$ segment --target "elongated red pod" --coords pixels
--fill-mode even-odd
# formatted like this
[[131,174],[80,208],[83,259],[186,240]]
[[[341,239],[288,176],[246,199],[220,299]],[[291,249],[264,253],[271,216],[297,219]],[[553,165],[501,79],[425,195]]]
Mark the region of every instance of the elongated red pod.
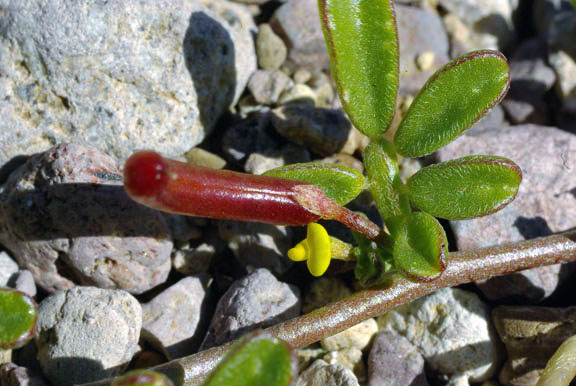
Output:
[[154,151],[142,151],[134,154],[127,160],[124,170],[124,183],[125,189],[132,199],[144,205],[164,212],[221,219],[226,219],[288,225],[304,225],[317,220],[321,217],[304,208],[295,198],[296,192],[293,187],[307,184],[294,180],[254,175],[222,170],[214,170],[164,158]]

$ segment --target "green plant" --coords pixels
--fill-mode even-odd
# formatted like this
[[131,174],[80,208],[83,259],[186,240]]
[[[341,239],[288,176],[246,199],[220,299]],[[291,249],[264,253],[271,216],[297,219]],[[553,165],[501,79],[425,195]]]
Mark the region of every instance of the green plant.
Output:
[[[521,169],[509,159],[491,156],[466,157],[423,168],[404,183],[399,176],[398,156],[417,157],[429,154],[452,141],[484,115],[503,98],[509,88],[510,76],[506,59],[498,52],[485,50],[468,53],[450,62],[436,72],[421,89],[403,118],[391,143],[383,138],[393,119],[398,85],[398,43],[393,2],[368,0],[357,3],[340,0],[320,0],[320,7],[324,32],[332,63],[332,71],[344,109],[356,127],[371,139],[363,154],[367,177],[346,166],[315,163],[290,165],[266,172],[264,176],[245,175],[228,171],[213,171],[166,159],[153,152],[140,152],[130,157],[125,166],[125,188],[136,201],[160,210],[208,217],[267,222],[288,225],[305,225],[324,219],[340,221],[353,230],[357,243],[355,247],[329,237],[320,225],[308,226],[308,237],[287,255],[295,261],[307,260],[310,272],[318,277],[327,270],[331,258],[357,259],[356,276],[362,285],[382,284],[393,273],[400,272],[412,280],[423,281],[436,279],[445,268],[449,245],[444,230],[435,217],[457,220],[483,216],[497,211],[514,199],[522,177]],[[388,231],[381,229],[362,215],[343,207],[365,189],[370,190]]]
[[18,348],[27,343],[34,335],[38,314],[38,308],[36,303],[33,298],[17,290],[6,288],[0,288],[0,350],[4,350]]
[[[478,217],[496,212],[515,198],[522,176],[520,168],[511,160],[492,156],[465,157],[424,168],[404,182],[399,176],[398,156],[417,157],[431,153],[452,141],[484,115],[503,98],[509,87],[510,77],[506,59],[498,52],[484,50],[468,53],[452,61],[436,72],[424,86],[405,115],[391,143],[382,137],[392,123],[398,87],[398,44],[392,0],[352,2],[344,0],[319,0],[323,26],[332,62],[332,70],[344,108],[355,126],[371,139],[363,155],[366,177],[345,166],[313,163],[291,165],[266,172],[264,176],[250,176],[229,172],[215,172],[164,159],[155,153],[138,153],[128,161],[125,170],[125,187],[135,200],[159,210],[210,217],[308,226],[308,237],[289,252],[289,258],[298,261],[307,260],[310,272],[317,277],[324,272],[330,257],[356,260],[355,276],[367,288],[345,299],[266,330],[268,334],[281,338],[294,348],[302,347],[438,289],[524,269],[576,259],[576,234],[572,233],[474,251],[448,254],[446,235],[435,217],[452,220]],[[157,367],[183,384],[196,384],[229,351],[239,348],[230,343]],[[351,212],[343,207],[365,189],[370,191],[387,229],[381,229],[362,215]],[[332,238],[315,222],[320,219],[333,219],[348,225],[354,232],[356,246]],[[226,360],[224,373],[236,370],[233,361]]]

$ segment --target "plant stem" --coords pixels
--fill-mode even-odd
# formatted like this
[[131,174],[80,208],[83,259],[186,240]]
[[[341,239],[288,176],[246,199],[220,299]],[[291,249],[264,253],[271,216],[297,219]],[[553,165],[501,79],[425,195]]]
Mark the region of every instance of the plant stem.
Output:
[[[565,233],[521,242],[463,252],[450,253],[446,269],[439,278],[430,282],[418,283],[409,281],[401,276],[395,276],[385,288],[372,288],[363,290],[344,299],[328,305],[307,314],[270,327],[265,331],[286,341],[295,348],[303,347],[339,332],[365,320],[385,313],[397,306],[406,303],[443,288],[486,279],[491,277],[546,265],[576,261],[576,230]],[[220,359],[230,348],[233,342],[160,365],[152,369],[167,374],[176,384],[189,385],[199,385]],[[91,384],[92,386],[109,384],[109,380]]]

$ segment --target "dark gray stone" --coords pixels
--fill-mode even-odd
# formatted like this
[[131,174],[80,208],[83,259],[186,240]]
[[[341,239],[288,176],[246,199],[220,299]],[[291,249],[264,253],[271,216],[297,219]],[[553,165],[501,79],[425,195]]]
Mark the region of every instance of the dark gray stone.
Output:
[[234,339],[238,338],[248,332],[258,328],[265,328],[300,315],[301,302],[299,289],[294,286],[279,282],[267,269],[258,269],[247,276],[233,283],[231,287],[223,294],[218,303],[207,334],[202,345],[201,349],[207,349],[227,342]]
[[429,386],[424,367],[424,360],[422,356],[411,342],[403,336],[393,331],[381,331],[374,340],[368,359],[368,386],[378,386],[387,384],[398,385],[425,386]]

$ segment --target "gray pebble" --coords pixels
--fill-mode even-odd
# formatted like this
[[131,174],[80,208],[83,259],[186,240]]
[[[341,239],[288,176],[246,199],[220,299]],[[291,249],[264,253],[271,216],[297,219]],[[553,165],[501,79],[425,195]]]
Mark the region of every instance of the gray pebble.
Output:
[[425,297],[416,300],[408,304],[402,305],[379,317],[378,321],[384,330],[390,330],[401,334],[417,347],[428,365],[439,373],[442,379],[453,385],[465,385],[490,379],[499,368],[500,360],[502,355],[496,332],[491,322],[489,307],[476,294],[455,288],[445,288]]
[[[576,197],[573,192],[575,186],[574,181],[566,177],[567,173],[576,168],[576,136],[555,128],[527,124],[518,126],[496,127],[474,136],[464,135],[438,152],[439,159],[443,161],[473,154],[497,155],[509,158],[516,162],[523,171],[523,180],[515,200],[502,210],[489,216],[471,220],[451,222],[456,236],[458,250],[465,250],[534,238],[570,229],[576,226]],[[560,266],[549,266],[493,278],[480,285],[481,289],[485,287],[498,288],[498,292],[488,289],[485,293],[492,300],[512,298],[526,302],[536,302],[548,297],[570,273],[572,269],[565,265],[560,270]]]
[[92,287],[76,287],[66,291],[58,291],[42,301],[39,307],[39,313],[36,340],[38,354],[44,373],[53,384],[65,386],[93,381],[121,374],[136,352],[142,320],[141,306],[133,296],[122,290],[105,290]]
[[227,242],[235,257],[243,266],[247,267],[266,268],[279,275],[284,274],[292,265],[292,261],[287,258],[287,251],[293,247],[292,240],[292,227],[269,224],[252,222],[243,222],[227,220],[219,222],[219,234],[221,238]]
[[547,121],[547,107],[544,101],[544,95],[549,91],[556,81],[556,76],[554,72],[546,63],[546,48],[544,42],[537,39],[533,39],[525,42],[518,47],[510,60],[511,84],[507,97],[503,100],[502,105],[505,109],[513,124],[526,123],[538,123],[545,124]]
[[576,328],[576,307],[558,308],[528,306],[524,307],[506,306],[499,306],[494,309],[492,315],[497,330],[506,347],[508,359],[500,373],[500,381],[505,385],[522,385],[528,386],[536,385],[541,374],[548,361],[563,341],[574,335]]
[[258,269],[247,276],[233,283],[231,287],[223,294],[218,303],[207,334],[202,345],[202,349],[207,349],[240,337],[246,333],[258,328],[265,328],[300,315],[301,302],[299,290],[294,286],[280,282],[267,269]]
[[273,31],[269,24],[265,23],[259,25],[259,31],[256,40],[256,51],[259,65],[262,69],[270,71],[275,71],[279,69],[287,58],[287,48],[283,40],[277,35]]
[[248,157],[244,166],[245,171],[252,174],[262,174],[267,171],[276,168],[286,165],[297,163],[309,162],[311,159],[309,151],[303,147],[290,143],[289,143],[278,149],[274,149],[266,151],[263,153],[254,152]]
[[297,381],[296,386],[359,386],[358,380],[351,370],[343,366],[329,364],[323,360],[319,359],[314,362],[311,366],[300,374]]
[[327,156],[337,153],[353,154],[362,142],[362,136],[352,125],[344,113],[338,110],[316,108],[308,103],[297,103],[281,106],[272,111],[272,124],[278,133],[297,144],[303,146],[316,153]]
[[275,71],[257,70],[250,79],[248,84],[248,88],[257,103],[268,105],[276,103],[283,91],[293,86],[293,82],[289,76],[280,71]]
[[201,342],[203,332],[201,328],[202,317],[206,304],[207,291],[211,281],[209,275],[203,275],[187,277],[179,281],[156,296],[149,302],[142,305],[142,338],[164,353],[169,360],[183,357],[194,353]]
[[161,214],[136,203],[127,196],[122,187],[121,172],[112,159],[95,148],[89,146],[73,144],[63,144],[29,158],[28,162],[12,173],[7,182],[0,187],[0,239],[4,246],[9,249],[22,267],[31,271],[38,285],[48,291],[70,288],[76,283],[99,286],[105,288],[120,288],[135,293],[141,293],[165,281],[170,269],[170,253],[172,246],[169,230]]
[[41,151],[62,141],[83,142],[102,149],[116,159],[124,159],[136,149],[152,148],[167,155],[179,155],[200,142],[212,129],[218,118],[232,106],[239,97],[257,64],[252,35],[255,27],[249,14],[251,26],[244,26],[217,15],[198,2],[170,0],[153,1],[122,0],[78,2],[33,0],[6,4],[0,17],[0,24],[4,26],[0,32],[0,98],[3,102],[0,106],[0,143],[6,144],[0,156],[0,164],[17,155]]
[[[397,5],[396,10],[400,52],[399,56],[400,60],[399,66],[400,72],[400,93],[415,95],[434,72],[449,60],[449,46],[448,37],[441,19],[436,13],[418,8],[401,5]],[[418,60],[427,55],[431,57],[431,62],[425,66],[419,65]]]
[[36,287],[32,273],[28,270],[21,270],[18,274],[15,281],[14,288],[32,297],[36,296],[37,291]]
[[292,0],[286,2],[276,10],[270,21],[270,24],[276,33],[282,37],[286,43],[288,48],[288,58],[297,65],[309,68],[313,70],[328,68],[330,64],[320,21],[318,6],[316,0]]
[[13,260],[10,257],[5,251],[0,251],[0,287],[5,287],[9,285],[17,275],[19,270],[18,264]]
[[368,359],[368,386],[377,386],[389,384],[394,385],[428,386],[424,365],[424,360],[417,348],[407,339],[403,336],[393,331],[382,331],[375,337]]
[[48,384],[42,377],[34,373],[30,370],[24,367],[19,366],[13,363],[6,363],[0,364],[0,385],[5,386],[47,386]]
[[548,59],[557,76],[556,88],[556,93],[563,104],[563,109],[576,116],[576,97],[574,93],[576,89],[576,62],[574,58],[576,54],[576,48],[573,43],[576,38],[576,14],[573,10],[569,12],[558,13],[553,19],[548,32]]

